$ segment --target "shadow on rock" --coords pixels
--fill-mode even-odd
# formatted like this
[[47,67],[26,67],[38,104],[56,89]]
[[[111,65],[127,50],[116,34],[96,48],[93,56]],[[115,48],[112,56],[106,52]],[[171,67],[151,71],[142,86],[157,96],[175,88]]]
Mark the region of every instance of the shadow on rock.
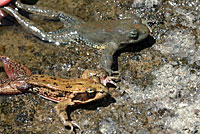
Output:
[[77,109],[82,109],[91,110],[95,110],[99,107],[106,107],[112,103],[115,103],[116,101],[109,93],[107,96],[99,100],[93,101],[89,103],[81,105],[80,105],[73,107],[72,106],[71,112],[75,111]]
[[128,52],[139,52],[147,48],[149,48],[155,43],[155,39],[151,36],[150,36],[144,40],[141,41],[137,43],[128,45],[128,46],[122,49],[121,49],[114,54],[113,57],[112,70],[117,71],[118,69],[118,59],[117,61],[118,55],[119,57],[121,53]]

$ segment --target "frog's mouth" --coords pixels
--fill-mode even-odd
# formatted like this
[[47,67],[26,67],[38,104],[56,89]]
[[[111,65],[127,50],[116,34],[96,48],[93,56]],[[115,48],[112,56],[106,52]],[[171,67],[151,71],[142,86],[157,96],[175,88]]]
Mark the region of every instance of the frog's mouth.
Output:
[[96,91],[91,93],[90,93],[86,91],[87,92],[77,93],[73,99],[72,98],[73,102],[78,103],[83,103],[81,104],[85,103],[100,99],[104,97],[104,95],[105,97],[107,93],[105,92]]

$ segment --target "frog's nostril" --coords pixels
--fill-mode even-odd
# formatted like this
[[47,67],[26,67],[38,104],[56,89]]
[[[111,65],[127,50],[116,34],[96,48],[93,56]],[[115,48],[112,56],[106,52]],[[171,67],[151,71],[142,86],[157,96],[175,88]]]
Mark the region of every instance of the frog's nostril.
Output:
[[137,39],[138,37],[138,32],[135,30],[131,31],[130,31],[128,36],[133,39]]

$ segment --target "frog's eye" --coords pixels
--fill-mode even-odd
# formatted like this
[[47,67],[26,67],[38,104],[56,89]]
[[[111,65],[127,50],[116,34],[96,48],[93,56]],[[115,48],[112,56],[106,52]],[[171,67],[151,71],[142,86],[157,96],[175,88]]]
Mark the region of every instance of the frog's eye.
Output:
[[137,30],[133,30],[128,33],[129,38],[134,39],[136,40],[138,37],[138,31]]
[[90,88],[86,91],[89,93],[93,93],[96,92],[96,89],[94,88]]
[[92,88],[93,89],[87,89],[89,90],[85,91],[85,93],[88,99],[90,98],[94,98],[96,94],[96,89]]

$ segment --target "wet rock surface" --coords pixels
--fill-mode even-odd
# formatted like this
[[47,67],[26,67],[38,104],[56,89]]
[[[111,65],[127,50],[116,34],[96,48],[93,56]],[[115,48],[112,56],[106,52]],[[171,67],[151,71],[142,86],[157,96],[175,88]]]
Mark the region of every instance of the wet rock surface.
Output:
[[[200,68],[200,2],[196,1],[172,0],[165,1],[159,0],[137,0],[133,1],[125,0],[97,0],[89,1],[85,0],[71,1],[40,0],[35,4],[60,10],[79,17],[87,21],[96,21],[112,19],[118,19],[130,13],[134,13],[141,17],[150,27],[152,31],[151,35],[154,40],[153,45],[136,50],[134,47],[131,51],[125,51],[118,56],[118,68],[121,80],[118,84],[118,88],[110,92],[111,96],[115,99],[110,105],[93,108],[83,108],[75,110],[70,117],[77,122],[81,127],[83,131],[77,130],[77,133],[94,134],[98,133],[107,134],[130,133],[141,134],[196,134],[200,133]],[[82,44],[78,45],[74,44],[65,46],[57,46],[53,44],[44,42],[29,33],[16,23],[14,25],[8,26],[0,26],[0,54],[7,56],[25,65],[35,73],[55,76],[65,78],[70,78],[79,77],[85,69],[101,70],[101,66],[100,61],[101,51],[96,49],[91,48]],[[45,133],[54,134],[62,134],[70,132],[62,125],[54,109],[55,103],[44,99],[34,94],[27,93],[22,95],[0,95],[0,133],[5,134],[41,134]],[[46,30],[50,31],[56,29],[62,28],[62,24],[58,22],[53,22],[48,20],[38,21],[39,17],[30,15],[30,18],[35,20],[38,24],[43,26]],[[6,77],[1,63],[0,72],[1,79]],[[146,43],[138,44],[142,46]]]

